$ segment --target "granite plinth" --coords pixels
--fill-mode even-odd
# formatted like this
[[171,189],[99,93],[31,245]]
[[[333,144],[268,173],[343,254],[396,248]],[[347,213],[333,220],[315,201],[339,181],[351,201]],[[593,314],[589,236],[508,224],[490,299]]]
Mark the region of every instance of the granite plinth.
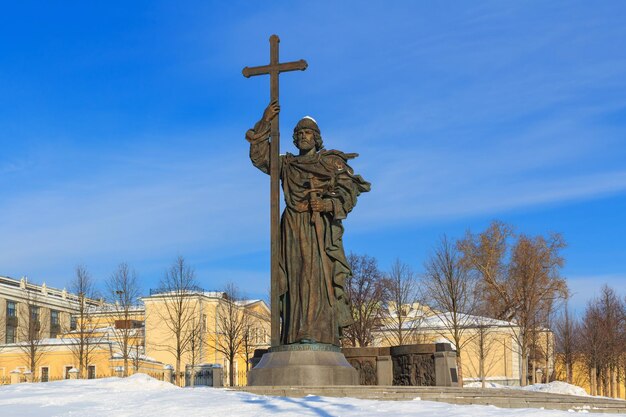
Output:
[[249,372],[248,385],[253,386],[299,386],[358,385],[359,381],[358,373],[350,364],[342,353],[332,350],[321,350],[313,348],[304,351],[300,344],[299,349],[270,351],[264,354],[258,364]]

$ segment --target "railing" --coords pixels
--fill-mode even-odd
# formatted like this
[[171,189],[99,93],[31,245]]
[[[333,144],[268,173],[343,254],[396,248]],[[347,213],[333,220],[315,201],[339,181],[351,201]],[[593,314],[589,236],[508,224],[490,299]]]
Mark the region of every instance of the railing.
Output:
[[42,380],[41,377],[33,377],[33,378],[32,382],[36,383],[43,382],[50,382],[59,381],[64,379],[64,377],[60,376],[55,376],[53,377],[49,377],[45,380]]
[[162,381],[164,380],[164,376],[163,372],[153,373],[149,373],[151,372],[147,373],[146,374],[155,379]]
[[[247,386],[248,375],[248,371],[239,371],[235,372],[234,377],[233,386]],[[230,386],[230,373],[225,371],[224,370],[223,377],[223,386]]]
[[224,291],[207,290],[198,286],[193,286],[186,289],[180,289],[154,288],[149,288],[149,296],[156,295],[176,295],[188,293],[189,294],[208,294],[215,297],[224,297]]
[[[181,291],[179,290],[164,288],[151,288],[150,287],[149,292],[150,296],[155,295],[173,293],[177,293]],[[192,286],[192,287],[182,290],[182,292],[184,292],[197,293],[195,292],[202,293],[207,292],[206,290],[198,286]]]
[[[40,376],[33,376],[30,382],[35,383],[43,383],[64,380],[68,379],[63,376],[59,375],[57,376],[49,377],[43,382]],[[160,381],[164,381],[164,376],[163,372],[136,372],[133,370],[129,370],[128,377],[136,373],[143,373],[148,375]],[[113,377],[118,375],[112,374],[101,373],[103,374],[92,375],[94,378],[89,378],[87,374],[84,379],[100,379]],[[0,386],[5,385],[11,385],[11,376],[6,376],[4,377],[0,377]],[[20,373],[19,378],[19,383],[24,383],[29,382],[26,376]]]

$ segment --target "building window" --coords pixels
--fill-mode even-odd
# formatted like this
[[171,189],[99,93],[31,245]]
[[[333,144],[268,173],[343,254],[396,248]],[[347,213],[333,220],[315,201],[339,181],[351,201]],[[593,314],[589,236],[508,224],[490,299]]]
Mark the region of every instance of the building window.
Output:
[[16,304],[16,302],[12,301],[7,301],[7,317],[17,317]]
[[77,328],[77,322],[76,317],[72,316],[70,318],[70,330],[76,330]]
[[59,311],[53,310],[51,310],[51,324],[52,326],[56,326],[60,325],[59,315]]
[[30,306],[30,308],[31,320],[36,323],[39,321],[39,307],[37,306]]
[[47,367],[42,367],[41,370],[41,382],[48,382],[49,380],[49,368]]
[[74,368],[72,367],[74,366],[67,366],[65,367],[64,378],[66,379],[70,379],[70,375],[69,371]]
[[6,329],[6,343],[15,343],[16,341],[16,327],[12,326],[7,326]]
[[17,304],[15,301],[11,301],[7,300],[6,305],[6,316],[5,339],[5,343],[13,343],[17,342],[16,337],[16,331],[18,323],[17,314]]
[[89,367],[88,365],[88,379],[95,379],[96,377],[96,369],[94,365],[90,365]]
[[54,310],[50,310],[50,338],[56,338],[57,336],[60,332],[60,326],[59,311]]

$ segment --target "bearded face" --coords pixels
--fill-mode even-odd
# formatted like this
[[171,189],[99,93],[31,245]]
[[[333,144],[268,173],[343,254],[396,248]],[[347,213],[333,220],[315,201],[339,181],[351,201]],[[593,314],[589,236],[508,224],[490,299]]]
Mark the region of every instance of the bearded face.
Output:
[[294,129],[293,138],[294,145],[301,151],[307,152],[314,148],[317,152],[324,147],[319,128],[314,120],[308,116],[299,121]]

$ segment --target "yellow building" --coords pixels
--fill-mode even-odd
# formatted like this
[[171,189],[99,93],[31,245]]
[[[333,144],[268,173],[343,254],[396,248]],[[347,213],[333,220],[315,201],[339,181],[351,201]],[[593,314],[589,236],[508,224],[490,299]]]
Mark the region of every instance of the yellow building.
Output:
[[[35,285],[28,282],[27,278],[23,277],[19,280],[0,276],[0,343],[14,343],[27,339],[30,333],[34,331],[42,338],[55,338],[64,331],[69,330],[72,324],[71,315],[77,312],[79,308],[79,302],[78,297],[65,291],[47,287],[45,283],[41,285]],[[27,328],[30,321],[29,313],[33,320],[40,323],[36,330]],[[88,305],[97,306],[101,302],[97,300],[87,300]]]
[[[191,367],[209,364],[222,366],[226,385],[231,374],[235,385],[244,385],[253,350],[269,348],[270,334],[270,311],[265,302],[258,300],[230,300],[224,292],[196,290],[178,294],[156,291],[141,299],[142,303],[125,311],[115,304],[106,304],[99,300],[88,300],[88,323],[78,323],[79,298],[65,291],[31,284],[24,278],[17,280],[0,276],[0,342],[0,382],[6,383],[12,371],[19,371],[22,379],[51,380],[71,377],[70,370],[79,367],[77,351],[81,340],[79,333],[88,333],[88,364],[81,371],[81,377],[89,378],[145,372],[160,377],[165,367],[178,368],[181,385],[183,373]],[[519,329],[512,323],[474,316],[464,316],[464,329],[460,344],[464,383],[480,380],[481,370],[487,381],[507,385],[519,385],[522,366],[518,341]],[[455,345],[444,313],[435,312],[424,305],[402,306],[402,344],[447,342]],[[540,331],[536,345],[547,353],[533,362],[537,382],[554,372],[552,332]],[[392,318],[397,316],[392,305],[374,336],[374,346],[398,345],[398,323]],[[533,349],[534,358],[539,358],[541,349]],[[232,367],[228,356],[233,356]]]
[[[477,316],[464,315],[455,322],[462,324],[462,331],[460,341],[463,378],[465,384],[481,380],[481,367],[486,381],[504,385],[520,385],[522,362],[519,346],[519,328],[513,323]],[[389,346],[398,345],[399,332],[402,332],[402,344],[429,343],[449,343],[456,349],[454,338],[451,331],[451,319],[448,313],[436,312],[426,306],[416,303],[401,307],[402,323],[398,326],[397,314],[392,304],[388,309],[381,324],[374,334],[374,346]],[[545,362],[540,363],[536,370],[551,375],[554,367],[552,342],[548,358],[548,369],[544,370]],[[547,331],[548,336],[552,338],[552,333]]]
[[[88,327],[88,334],[80,340],[77,328],[86,328],[78,325],[76,315],[80,306],[78,297],[64,290],[49,288],[45,285],[34,285],[25,278],[18,280],[0,276],[0,335],[3,342],[0,346],[0,381],[6,383],[12,371],[19,371],[21,379],[32,379],[36,381],[44,381],[70,378],[70,370],[79,368],[78,359],[80,349],[88,362],[83,372],[85,378],[117,375],[124,362],[120,351],[119,328],[130,325],[116,319],[116,310],[105,304],[100,300],[85,300],[89,311],[89,316],[92,321]],[[129,338],[132,348],[130,374],[139,371],[158,375],[163,373],[163,364],[145,356],[143,349],[143,308],[133,310],[131,318],[136,327]]]
[[[72,377],[71,369],[79,368],[79,349],[88,356],[86,368],[81,370],[80,377],[88,378],[129,375],[139,371],[161,378],[166,368],[176,366],[176,337],[172,337],[172,316],[167,313],[172,300],[167,294],[153,294],[142,299],[144,304],[124,310],[118,304],[107,304],[97,300],[87,300],[88,308],[82,323],[78,315],[79,307],[78,297],[65,291],[31,284],[24,278],[19,280],[0,276],[0,383],[8,383],[12,371],[23,380],[47,381]],[[187,293],[183,298],[181,312],[184,324],[179,328],[184,342],[180,350],[179,370],[183,373],[188,365],[219,364],[227,375],[232,371],[224,348],[229,324],[239,323],[233,369],[234,384],[245,384],[247,366],[255,348],[267,348],[269,341],[269,308],[261,300],[229,301],[223,292],[200,292]],[[230,323],[226,319],[228,311],[234,312]]]
[[[611,384],[609,374],[605,379],[599,378],[595,394],[610,397],[626,399],[626,382],[622,374],[618,379],[616,374],[615,381]],[[575,357],[572,367],[571,383],[585,389],[588,394],[593,395],[590,381],[591,377],[590,369],[586,364],[583,358]],[[557,380],[567,382],[567,375],[563,356],[557,353],[556,360],[556,369],[555,374]],[[626,363],[626,358],[622,358],[623,363]]]
[[[234,376],[234,385],[245,385],[249,361],[255,349],[269,347],[270,323],[270,312],[266,303],[260,300],[230,301],[225,292],[205,291],[198,290],[182,294],[164,292],[152,294],[141,299],[145,306],[145,346],[147,355],[161,362],[177,367],[177,357],[181,358],[177,369],[182,373],[187,365],[193,366],[207,363],[221,365],[224,370],[226,383],[231,372]],[[228,352],[235,352],[232,370],[228,357]]]

